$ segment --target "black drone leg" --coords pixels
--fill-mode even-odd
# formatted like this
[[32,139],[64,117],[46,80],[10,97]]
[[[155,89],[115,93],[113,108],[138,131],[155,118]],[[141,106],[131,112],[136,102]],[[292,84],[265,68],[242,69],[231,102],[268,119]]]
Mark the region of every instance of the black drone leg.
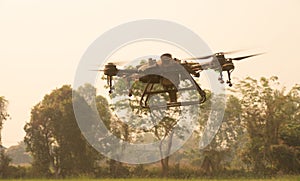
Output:
[[231,78],[231,73],[228,69],[227,74],[228,72],[228,79],[227,84],[231,87],[232,87]]
[[192,79],[190,79],[194,84],[196,86],[197,90],[201,97],[200,103],[204,103],[206,100],[206,95],[205,91],[203,91],[193,77],[189,77]]
[[220,76],[218,80],[221,81],[219,82],[223,84],[224,83],[222,71],[220,71]]
[[[153,88],[154,84],[152,83],[151,83],[148,88],[147,92],[151,92],[151,91]],[[148,105],[148,101],[150,97],[150,94],[148,93],[145,100],[145,105]]]
[[131,80],[127,79],[128,87],[129,87],[129,91],[128,96],[131,97],[133,93],[132,88],[133,84],[134,84],[138,81],[135,81],[132,85],[131,87],[130,85],[130,81]]
[[141,97],[140,100],[140,106],[143,108],[147,108],[148,106],[148,102],[151,90],[153,89],[154,84],[149,82],[151,82],[151,78],[146,85],[143,92]]
[[176,103],[177,101],[177,91],[173,90],[169,91],[168,91],[171,104],[172,103]]
[[112,88],[113,90],[112,85],[112,76],[108,76],[107,79],[108,77],[107,81],[109,86],[109,94],[113,93],[112,92]]

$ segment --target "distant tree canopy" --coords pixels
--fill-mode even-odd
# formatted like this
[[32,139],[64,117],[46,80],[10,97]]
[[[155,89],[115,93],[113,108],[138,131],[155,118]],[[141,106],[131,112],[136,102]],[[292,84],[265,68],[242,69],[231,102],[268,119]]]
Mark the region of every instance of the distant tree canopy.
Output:
[[[191,162],[198,163],[197,165],[204,174],[217,174],[222,172],[227,169],[242,169],[262,174],[277,173],[277,172],[290,173],[300,173],[300,116],[300,85],[295,85],[290,91],[285,88],[281,88],[277,77],[263,78],[259,80],[247,78],[239,82],[232,90],[232,94],[227,96],[225,112],[222,124],[217,134],[209,145],[205,149],[198,152],[193,152],[194,154],[190,159]],[[212,100],[210,97],[201,107],[202,111],[198,118],[201,127],[203,126],[208,117]],[[123,96],[124,90],[128,88],[122,79],[115,83],[116,88],[113,96]],[[163,175],[168,176],[169,162],[169,157],[161,160]],[[143,87],[139,84],[133,84],[134,89],[133,94],[135,96],[133,100],[137,102],[140,94]],[[120,134],[128,134],[126,135],[136,134],[135,130],[130,129],[129,127]],[[163,122],[161,123],[172,130],[171,122]],[[136,119],[128,116],[127,120],[134,120]],[[154,126],[153,133],[158,130]]]
[[[199,128],[188,142],[186,147],[171,156],[164,157],[161,162],[163,176],[173,176],[184,177],[192,175],[229,175],[231,170],[237,170],[243,173],[248,172],[262,175],[280,173],[289,174],[300,173],[300,86],[296,85],[289,90],[280,86],[277,77],[256,79],[248,78],[241,81],[231,89],[232,93],[226,97],[226,104],[223,121],[217,133],[208,146],[203,149],[199,150],[199,140],[203,136],[202,131],[210,113],[213,100],[209,91],[208,100],[200,106],[201,112],[196,114]],[[115,136],[126,142],[144,141],[142,135],[153,134],[155,141],[164,140],[168,134],[167,142],[172,146],[173,125],[177,122],[171,119],[167,120],[168,116],[159,123],[149,129],[135,129],[129,125],[138,126],[144,123],[139,115],[148,115],[143,111],[136,107],[125,106],[120,98],[128,99],[126,92],[128,88],[123,79],[115,84],[115,91],[111,96],[117,100],[114,104],[118,107],[109,104],[105,97],[95,95],[97,91],[93,86],[86,84],[73,93],[70,86],[65,85],[45,96],[43,100],[33,107],[30,120],[24,128],[26,132],[25,141],[28,150],[33,155],[32,172],[38,177],[55,176],[59,177],[95,174],[95,170],[101,170],[98,175],[104,174],[103,167],[108,167],[106,173],[111,177],[148,176],[152,170],[145,170],[144,165],[135,166],[127,166],[111,159],[105,159],[88,144],[83,136],[90,136],[94,134],[88,126],[80,130],[76,121],[72,101],[78,101],[86,116],[87,123],[93,124],[93,114],[96,110],[107,129]],[[130,124],[126,124],[110,112],[109,108],[115,111],[119,109],[133,112],[135,114],[123,114]],[[143,86],[135,83],[132,102],[137,102]],[[179,166],[181,162],[191,166],[186,169],[180,170]],[[72,92],[76,99],[72,100]],[[96,107],[91,104],[95,101]],[[158,172],[152,171],[155,176]],[[180,135],[180,131],[174,134]],[[91,99],[94,95],[96,99]]]
[[[193,159],[193,163],[200,167],[201,171],[205,174],[218,174],[223,171],[225,167],[228,167],[235,156],[235,150],[238,145],[242,135],[243,131],[243,127],[241,117],[241,105],[239,99],[233,95],[229,95],[226,99],[226,105],[224,114],[222,122],[218,131],[208,146],[198,152],[194,150],[192,155]],[[201,115],[206,115],[199,117],[200,129],[204,126],[205,120],[208,119],[208,115],[211,110],[211,104],[212,99],[208,99],[206,103],[203,106],[203,111]],[[201,137],[201,134],[197,135]]]
[[3,127],[3,121],[5,121],[9,116],[9,114],[7,112],[7,107],[8,101],[2,96],[0,96],[0,178],[8,177],[7,176],[7,175],[9,171],[9,164],[11,160],[10,159],[6,154],[5,156],[4,150],[4,146],[3,148],[2,142],[1,131]]
[[[220,174],[226,170],[230,169],[247,170],[261,175],[272,174],[279,172],[288,174],[295,173],[300,173],[300,86],[296,85],[289,90],[285,88],[281,88],[277,77],[266,78],[262,77],[259,81],[251,78],[247,78],[241,81],[230,90],[234,93],[227,97],[226,106],[223,122],[217,134],[212,141],[204,150],[198,151],[194,147],[188,155],[192,160],[192,164],[198,166],[203,174]],[[202,105],[203,114],[200,118],[200,124],[202,119],[207,119],[207,109],[210,105],[211,99],[210,99]]]
[[26,152],[26,146],[24,142],[22,141],[18,143],[18,145],[11,146],[5,150],[6,154],[13,160],[11,160],[11,164],[16,165],[24,165],[28,166],[31,162],[31,156],[27,153]]
[[[24,128],[26,133],[24,140],[27,146],[28,151],[30,151],[33,157],[33,164],[32,162],[33,172],[38,176],[49,176],[53,175],[62,177],[66,176],[87,174],[92,172],[96,161],[99,156],[97,152],[87,143],[80,130],[77,124],[73,109],[72,98],[72,90],[70,86],[65,85],[60,88],[53,90],[50,94],[45,96],[43,100],[32,108],[30,122],[27,123]],[[79,101],[83,109],[93,111],[87,103],[84,98],[77,95],[74,101]],[[89,121],[89,117],[87,117],[87,122]]]
[[7,107],[8,101],[2,96],[0,96],[0,145],[2,146],[1,132],[3,125],[3,121],[5,121],[9,116],[9,114],[7,112]]
[[[187,123],[192,121],[185,118],[186,114],[191,114],[192,110],[188,109],[181,109],[180,107],[158,108],[142,108],[140,105],[140,101],[147,84],[137,81],[130,81],[125,78],[115,78],[114,90],[111,96],[112,99],[117,101],[112,101],[111,108],[115,111],[118,117],[118,111],[120,111],[120,116],[118,119],[112,120],[114,126],[112,131],[119,134],[124,141],[131,143],[137,142],[141,143],[154,142],[159,142],[157,149],[159,153],[161,168],[161,175],[164,177],[168,177],[169,173],[169,158],[175,144],[173,140],[184,140],[185,136],[190,132]],[[153,105],[154,107],[163,103],[164,102],[169,102],[169,93],[164,92],[149,96],[149,106]],[[163,86],[160,84],[156,84],[152,86],[153,90],[164,90]],[[193,83],[185,81],[181,88],[184,87],[191,87]],[[131,89],[130,95],[130,100],[128,99],[129,89]],[[121,113],[126,110],[127,114],[125,115]],[[144,63],[141,60],[141,65]],[[198,116],[195,114],[194,118]],[[131,67],[128,67],[129,70]]]
[[254,79],[247,78],[239,83],[236,90],[241,95],[242,116],[249,140],[243,154],[243,158],[244,162],[250,164],[253,169],[257,172],[280,171],[287,173],[291,173],[300,172],[300,138],[299,140],[300,132],[300,86],[296,85],[290,90],[288,91],[284,88],[276,88],[280,85],[277,77],[272,77],[269,79],[263,77],[258,81]]

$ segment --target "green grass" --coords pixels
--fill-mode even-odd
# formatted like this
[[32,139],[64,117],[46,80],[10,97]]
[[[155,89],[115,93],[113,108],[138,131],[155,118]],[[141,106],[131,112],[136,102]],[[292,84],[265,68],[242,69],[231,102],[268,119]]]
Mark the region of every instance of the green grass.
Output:
[[[83,178],[79,178],[77,179],[20,179],[5,179],[0,181],[37,181],[41,180],[46,181],[163,181],[161,180],[170,181],[187,181],[183,179],[161,179],[157,178],[153,179],[93,179]],[[262,179],[248,179],[244,178],[240,179],[236,178],[237,179],[190,179],[188,180],[197,181],[300,181],[300,176],[285,176],[283,177],[274,178]]]

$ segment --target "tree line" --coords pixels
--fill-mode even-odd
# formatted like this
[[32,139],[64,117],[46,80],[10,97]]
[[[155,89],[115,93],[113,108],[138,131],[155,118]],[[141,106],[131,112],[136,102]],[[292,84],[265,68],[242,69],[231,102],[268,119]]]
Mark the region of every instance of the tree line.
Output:
[[[199,150],[198,145],[202,135],[205,123],[210,112],[210,108],[214,100],[211,98],[213,93],[207,91],[208,99],[201,107],[201,113],[194,115],[197,119],[197,128],[184,146],[171,156],[163,157],[160,162],[149,164],[132,165],[126,164],[107,158],[94,149],[86,140],[77,124],[72,101],[79,101],[82,109],[86,114],[87,125],[96,126],[96,122],[91,121],[93,113],[97,111],[108,130],[117,137],[125,141],[132,142],[137,141],[137,136],[141,131],[133,128],[117,119],[109,110],[112,108],[104,96],[96,95],[96,89],[88,83],[75,91],[68,85],[64,85],[60,88],[55,89],[32,108],[30,121],[26,123],[24,129],[26,133],[24,141],[33,159],[31,167],[15,167],[9,164],[9,158],[1,150],[0,177],[12,177],[59,178],[85,176],[92,177],[107,177],[111,178],[122,177],[172,177],[176,178],[207,177],[221,176],[225,177],[242,176],[270,176],[284,174],[299,174],[300,170],[300,85],[296,85],[289,89],[281,88],[277,77],[263,78],[256,80],[248,77],[235,85],[230,94],[226,95],[226,105],[222,123],[217,133],[209,144],[203,149]],[[144,134],[153,134],[153,138],[161,141],[167,137],[170,144],[174,135],[172,131],[177,122],[172,119],[165,119],[150,130],[142,130]],[[0,97],[0,129],[4,120],[8,118],[6,107],[7,103],[4,97]],[[124,82],[120,81],[116,83],[116,92],[113,96],[119,96],[121,91],[125,86]],[[90,96],[95,96],[96,108],[90,105]],[[137,114],[143,114],[142,110],[131,109]],[[137,98],[141,92],[132,92]],[[141,85],[135,85],[136,90],[140,90]]]

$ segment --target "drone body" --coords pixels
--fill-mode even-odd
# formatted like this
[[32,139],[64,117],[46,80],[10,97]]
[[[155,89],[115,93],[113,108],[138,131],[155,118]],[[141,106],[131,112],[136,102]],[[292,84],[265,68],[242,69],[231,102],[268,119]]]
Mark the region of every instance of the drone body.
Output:
[[[202,57],[190,58],[180,60],[172,57],[172,55],[168,53],[161,55],[160,60],[149,59],[148,62],[138,66],[134,69],[118,69],[114,63],[108,63],[103,70],[105,75],[107,76],[107,81],[109,88],[109,93],[112,93],[113,87],[112,81],[114,76],[130,78],[139,78],[136,80],[146,85],[140,99],[140,106],[143,108],[149,108],[149,100],[153,95],[166,94],[168,95],[169,99],[165,106],[170,107],[198,104],[203,103],[206,99],[206,94],[197,83],[194,78],[200,76],[200,72],[204,70],[211,69],[218,71],[220,75],[219,79],[220,83],[224,83],[222,72],[227,72],[228,76],[228,80],[225,82],[230,86],[232,86],[231,79],[231,72],[235,69],[232,60],[240,60],[254,56],[257,56],[258,54],[234,58],[225,58],[225,54],[231,53],[233,52],[228,52],[224,53],[222,52],[211,55]],[[187,91],[189,90],[196,90],[199,98],[197,101],[184,101],[178,102],[178,91]],[[189,80],[193,86],[183,88],[179,88],[180,81]],[[207,59],[212,58],[210,62],[201,64],[197,62],[187,62],[187,60],[192,60]],[[129,96],[132,96],[132,91],[129,87]],[[155,88],[158,86],[162,88],[159,89]],[[156,107],[161,108],[158,104]]]

